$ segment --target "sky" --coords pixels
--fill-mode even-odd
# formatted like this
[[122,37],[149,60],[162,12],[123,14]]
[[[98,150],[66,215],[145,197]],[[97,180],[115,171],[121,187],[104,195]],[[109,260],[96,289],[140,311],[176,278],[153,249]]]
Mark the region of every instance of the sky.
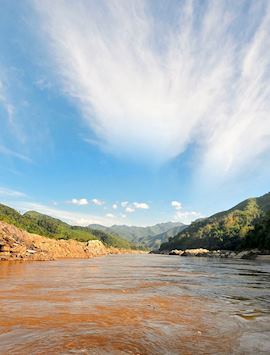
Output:
[[244,199],[269,192],[270,160],[270,4],[267,0],[232,1],[100,0],[24,0],[0,0],[0,201],[21,211],[35,210],[77,225],[96,223],[105,224],[151,225],[159,222],[174,221],[186,223],[231,207]]

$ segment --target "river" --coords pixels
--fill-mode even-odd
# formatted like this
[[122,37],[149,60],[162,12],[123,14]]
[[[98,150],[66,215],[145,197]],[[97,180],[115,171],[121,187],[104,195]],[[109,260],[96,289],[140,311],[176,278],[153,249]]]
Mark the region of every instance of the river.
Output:
[[85,260],[62,260],[46,262],[1,262],[0,267],[0,354],[28,354],[162,354],[270,354],[270,266],[268,262],[198,258],[158,255],[115,255]]

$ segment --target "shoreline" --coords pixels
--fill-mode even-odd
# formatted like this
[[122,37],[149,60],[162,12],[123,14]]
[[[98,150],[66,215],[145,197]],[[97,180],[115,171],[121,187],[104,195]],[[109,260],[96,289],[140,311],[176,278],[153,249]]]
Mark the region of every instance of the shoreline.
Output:
[[89,259],[98,256],[103,256],[113,254],[135,254],[146,253],[139,250],[120,249],[106,246],[99,240],[90,240],[87,242],[82,242],[74,240],[52,239],[42,236],[36,234],[32,234],[4,222],[0,222],[0,261],[47,261],[61,259]]
[[159,250],[155,251],[151,251],[152,254],[159,254],[186,257],[199,257],[220,258],[238,259],[255,260],[259,260],[270,261],[270,251],[256,249],[242,250],[238,251],[224,250],[211,250],[200,248],[196,248],[192,249],[185,249],[183,250],[179,249],[159,251]]

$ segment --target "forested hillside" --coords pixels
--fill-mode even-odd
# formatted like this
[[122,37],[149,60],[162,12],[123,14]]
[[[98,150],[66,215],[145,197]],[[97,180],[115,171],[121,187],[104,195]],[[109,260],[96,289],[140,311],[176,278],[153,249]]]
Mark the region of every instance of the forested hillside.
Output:
[[231,250],[235,250],[248,247],[269,248],[269,222],[270,200],[270,192],[260,197],[247,199],[229,210],[218,213],[210,217],[194,222],[183,231],[179,233],[173,238],[169,238],[168,242],[161,245],[160,250],[182,249],[195,248],[206,248],[210,250],[224,249]]
[[125,249],[137,247],[136,246],[123,238],[110,233],[93,230],[88,227],[82,227],[72,226],[58,219],[33,211],[26,212],[25,214],[21,214],[15,210],[5,205],[0,204],[0,220],[16,226],[28,232],[55,239],[72,239],[84,242],[90,240],[101,240],[106,245]]
[[135,243],[147,248],[154,249],[158,249],[161,243],[167,241],[169,237],[175,236],[178,232],[186,228],[186,225],[180,222],[168,222],[164,223],[160,223],[152,226],[141,227],[141,226],[115,225],[110,227],[106,227],[101,225],[93,224],[88,227],[104,231],[122,236],[131,242]]

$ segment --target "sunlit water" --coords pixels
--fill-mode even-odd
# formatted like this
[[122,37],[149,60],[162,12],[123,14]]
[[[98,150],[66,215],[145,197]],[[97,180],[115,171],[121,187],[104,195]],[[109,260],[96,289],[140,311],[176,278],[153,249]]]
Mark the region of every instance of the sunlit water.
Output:
[[115,255],[86,260],[64,260],[48,262],[0,263],[0,354],[165,354],[270,354],[270,264],[265,262],[228,260],[154,255]]

